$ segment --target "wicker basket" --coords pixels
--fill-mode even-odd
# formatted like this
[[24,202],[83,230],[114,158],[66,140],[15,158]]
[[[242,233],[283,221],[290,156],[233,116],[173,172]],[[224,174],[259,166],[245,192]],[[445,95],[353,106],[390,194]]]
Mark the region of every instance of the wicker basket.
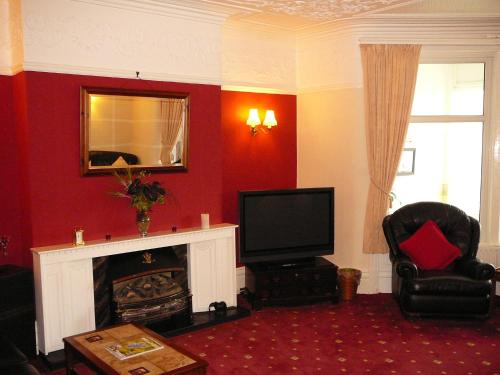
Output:
[[361,275],[362,274],[360,270],[349,268],[343,268],[338,270],[338,279],[341,296],[342,300],[349,301],[353,299],[356,295],[359,284],[360,283]]

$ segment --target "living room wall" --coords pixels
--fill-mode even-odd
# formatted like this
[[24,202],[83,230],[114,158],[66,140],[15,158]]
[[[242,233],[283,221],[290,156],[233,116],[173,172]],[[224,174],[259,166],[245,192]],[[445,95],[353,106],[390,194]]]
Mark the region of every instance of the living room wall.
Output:
[[[295,85],[294,38],[283,35],[271,38],[267,32],[253,33],[244,49],[238,38],[249,32],[223,26],[226,17],[209,12],[189,12],[167,4],[159,9],[154,7],[145,12],[139,7],[114,7],[103,2],[91,3],[57,0],[42,4],[36,0],[0,2],[5,11],[0,14],[5,35],[0,35],[0,44],[7,46],[0,53],[0,74],[13,75],[0,81],[1,91],[15,91],[5,104],[6,116],[14,121],[12,128],[2,121],[2,132],[9,131],[18,155],[5,150],[9,157],[0,159],[2,169],[12,168],[12,175],[23,181],[15,185],[12,199],[3,200],[2,207],[9,215],[10,230],[2,224],[0,234],[10,234],[9,257],[0,257],[0,263],[31,264],[30,247],[72,241],[74,226],[83,226],[85,240],[136,233],[134,213],[126,200],[111,197],[108,193],[120,188],[112,176],[81,177],[79,170],[79,86],[84,85],[183,91],[191,92],[190,163],[188,172],[155,175],[173,194],[174,199],[167,199],[166,205],[153,207],[151,231],[198,225],[200,212],[209,212],[212,223],[237,220],[236,201],[225,201],[227,194],[235,196],[241,182],[246,188],[264,188],[295,186],[296,178],[295,96],[291,95],[285,110],[276,108],[279,125],[271,138],[240,139],[240,135],[250,135],[245,126],[222,129],[221,114],[229,111],[227,105],[235,105],[235,100],[221,106],[221,85],[238,85],[248,82],[290,92]],[[239,153],[248,141],[255,151],[251,158]],[[260,165],[258,172],[248,170],[248,165]],[[129,33],[131,23],[137,32]],[[135,79],[137,70],[141,79]],[[279,101],[287,97],[278,95]],[[253,99],[261,94],[252,94]]]
[[[220,86],[162,82],[50,73],[24,72],[11,77],[1,77],[0,90],[8,100],[1,105],[0,112],[8,121],[2,123],[2,133],[9,142],[2,149],[0,164],[7,173],[6,179],[2,178],[2,190],[13,198],[2,202],[2,212],[9,212],[11,219],[2,223],[0,234],[10,235],[9,257],[1,259],[1,263],[31,264],[30,247],[72,242],[74,227],[83,227],[85,240],[103,239],[107,233],[116,236],[136,234],[135,213],[126,200],[113,197],[109,193],[121,189],[114,176],[80,176],[80,89],[82,85],[133,89],[189,92],[191,101],[190,115],[189,168],[186,173],[161,173],[152,175],[172,193],[164,206],[158,205],[153,208],[151,231],[168,230],[174,225],[179,228],[199,226],[200,212],[209,212],[211,223],[228,222],[237,223],[237,191],[244,189],[262,189],[294,187],[296,182],[296,97],[292,95],[280,95],[228,92],[221,92]],[[249,106],[275,109],[279,125],[271,134],[262,134],[252,137],[248,128],[244,124]],[[10,183],[23,180],[19,184]]]
[[[91,86],[188,92],[192,103],[190,115],[190,160],[188,173],[156,174],[152,176],[170,191],[171,195],[164,206],[157,206],[153,208],[151,231],[166,230],[172,226],[183,227],[198,226],[200,212],[209,212],[213,222],[221,222],[221,173],[220,87],[213,85],[196,85],[59,74],[25,72],[12,77],[13,81],[24,82],[25,98],[18,89],[12,101],[19,103],[25,101],[26,117],[20,116],[16,125],[23,136],[17,149],[24,153],[24,164],[12,157],[2,159],[3,166],[22,171],[27,185],[26,194],[21,197],[28,209],[19,210],[19,204],[9,210],[15,218],[21,216],[21,230],[12,230],[10,236],[15,240],[21,233],[32,238],[19,250],[26,253],[27,247],[72,242],[74,227],[82,227],[85,231],[85,239],[101,239],[107,234],[114,236],[136,233],[134,212],[127,200],[112,197],[109,193],[121,189],[114,176],[80,177],[80,86],[85,85]],[[12,202],[19,198],[16,186]],[[18,263],[21,259],[17,257],[12,260]],[[12,246],[13,253],[19,251]],[[3,90],[9,86],[2,84]]]
[[[238,191],[249,190],[278,189],[291,188],[296,187],[297,177],[297,140],[296,119],[297,107],[295,95],[266,94],[230,91],[222,91],[221,98],[221,123],[223,138],[223,171],[222,198],[223,219],[227,222],[238,223]],[[274,109],[278,125],[269,131],[260,129],[254,137],[246,123],[250,107],[259,109],[262,118],[266,109]]]
[[20,233],[21,225],[21,194],[18,193],[22,190],[21,183],[14,112],[13,109],[14,104],[13,97],[13,79],[9,76],[0,76],[0,115],[0,139],[2,139],[2,145],[0,148],[0,162],[2,173],[0,180],[0,190],[2,193],[2,198],[0,207],[2,214],[0,217],[0,236],[4,235],[9,237],[8,251],[7,255],[0,254],[3,263],[7,263],[22,264],[27,256],[21,251],[22,247],[22,236],[18,235],[14,235],[14,233]]

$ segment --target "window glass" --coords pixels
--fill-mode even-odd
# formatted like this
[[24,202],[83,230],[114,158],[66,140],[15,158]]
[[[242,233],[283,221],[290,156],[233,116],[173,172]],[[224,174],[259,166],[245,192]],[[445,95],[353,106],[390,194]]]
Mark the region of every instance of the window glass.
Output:
[[462,123],[410,123],[404,148],[408,150],[414,150],[414,167],[408,166],[408,160],[402,160],[400,165],[399,174],[396,178],[392,191],[396,195],[393,204],[393,210],[403,205],[419,201],[438,201],[454,205],[465,211],[468,215],[479,219],[481,178],[482,141],[482,134],[483,124],[476,122],[466,122]]
[[462,64],[420,64],[418,70],[416,86],[412,111],[412,116],[439,115],[483,115],[484,79],[484,63],[464,63]]

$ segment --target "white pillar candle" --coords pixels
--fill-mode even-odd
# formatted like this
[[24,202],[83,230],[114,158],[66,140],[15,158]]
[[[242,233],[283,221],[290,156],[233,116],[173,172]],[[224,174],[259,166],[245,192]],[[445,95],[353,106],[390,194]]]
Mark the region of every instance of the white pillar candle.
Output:
[[204,229],[208,229],[210,225],[209,222],[209,214],[207,213],[202,213],[201,216],[201,228]]

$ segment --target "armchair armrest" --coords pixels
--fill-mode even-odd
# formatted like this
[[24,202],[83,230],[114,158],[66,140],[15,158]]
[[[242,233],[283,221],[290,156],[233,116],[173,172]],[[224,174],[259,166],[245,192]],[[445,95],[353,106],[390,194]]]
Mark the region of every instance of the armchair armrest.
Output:
[[464,275],[477,280],[488,280],[493,278],[495,274],[495,270],[494,266],[488,263],[483,262],[477,258],[467,259],[457,261],[456,266],[457,271]]
[[394,268],[399,276],[404,279],[412,279],[418,277],[418,269],[417,267],[409,258],[405,257],[399,257],[394,260]]

